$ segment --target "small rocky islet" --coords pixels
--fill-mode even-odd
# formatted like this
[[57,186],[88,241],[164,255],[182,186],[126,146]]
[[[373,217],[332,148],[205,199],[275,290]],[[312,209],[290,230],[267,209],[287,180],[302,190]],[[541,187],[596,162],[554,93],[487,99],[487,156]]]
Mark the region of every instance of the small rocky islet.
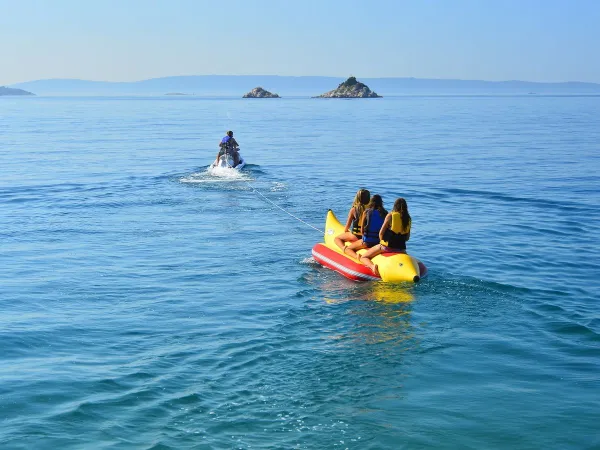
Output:
[[277,94],[272,93],[266,90],[261,87],[256,87],[249,92],[244,95],[243,94],[243,98],[279,98],[281,97]]
[[379,98],[383,97],[373,91],[363,83],[359,82],[355,77],[352,76],[342,83],[335,89],[313,98]]

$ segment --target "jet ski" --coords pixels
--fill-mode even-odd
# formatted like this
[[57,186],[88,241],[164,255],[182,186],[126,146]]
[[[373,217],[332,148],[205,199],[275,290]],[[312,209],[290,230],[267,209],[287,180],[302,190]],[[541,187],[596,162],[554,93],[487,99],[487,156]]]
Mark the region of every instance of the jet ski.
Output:
[[[234,160],[233,155],[227,153],[224,154],[219,156],[217,160],[212,163],[209,168],[212,169],[228,169],[241,170],[246,164],[245,160],[240,153],[238,165],[234,166]],[[238,151],[239,154],[239,148]]]

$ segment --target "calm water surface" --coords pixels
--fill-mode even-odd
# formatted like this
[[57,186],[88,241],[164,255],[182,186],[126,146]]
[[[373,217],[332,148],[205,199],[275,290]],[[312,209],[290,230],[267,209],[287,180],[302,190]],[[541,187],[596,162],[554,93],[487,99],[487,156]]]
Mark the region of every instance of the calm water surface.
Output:
[[[0,98],[0,447],[4,449],[59,448],[205,449],[592,448],[600,448],[600,247],[600,97],[458,97],[430,96],[358,101],[288,99],[259,101],[221,98]],[[322,228],[328,207],[344,217],[359,186],[381,194],[388,209],[399,195],[406,198],[414,221],[409,251],[427,264],[431,275],[419,285],[356,284],[314,263],[309,252],[322,235],[274,206],[270,201],[316,228]],[[233,129],[249,165],[240,177],[216,177],[206,172],[225,130]]]

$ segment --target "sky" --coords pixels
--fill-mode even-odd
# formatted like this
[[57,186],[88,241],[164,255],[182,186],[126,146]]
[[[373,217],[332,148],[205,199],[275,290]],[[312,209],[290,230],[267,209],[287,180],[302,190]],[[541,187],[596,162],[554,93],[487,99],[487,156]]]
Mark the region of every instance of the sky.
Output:
[[131,81],[175,75],[314,75],[329,76],[442,78],[480,80],[573,81],[600,82],[600,1],[594,0],[343,0],[0,0],[0,85],[51,78],[72,78],[102,81]]

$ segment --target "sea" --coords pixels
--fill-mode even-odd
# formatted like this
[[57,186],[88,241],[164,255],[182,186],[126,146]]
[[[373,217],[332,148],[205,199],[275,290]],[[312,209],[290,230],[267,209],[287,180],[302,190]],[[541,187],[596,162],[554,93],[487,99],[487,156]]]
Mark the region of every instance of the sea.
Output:
[[[229,97],[0,97],[0,449],[600,449],[600,96],[504,95],[407,95],[377,99],[245,99]],[[406,198],[413,222],[408,251],[427,266],[430,274],[418,284],[355,283],[314,262],[310,249],[321,240],[328,208],[344,221],[359,187],[381,195],[388,210],[398,197]],[[239,173],[209,172],[220,138],[232,129],[248,165]]]

